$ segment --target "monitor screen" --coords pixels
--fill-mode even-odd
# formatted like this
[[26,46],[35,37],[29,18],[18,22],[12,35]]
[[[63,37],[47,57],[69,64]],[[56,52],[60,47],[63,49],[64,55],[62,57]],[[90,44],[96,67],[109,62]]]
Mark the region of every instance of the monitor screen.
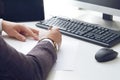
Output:
[[103,6],[117,9],[120,9],[120,4],[119,6],[120,0],[77,0],[75,1],[80,1],[89,3]]
[[0,0],[0,18],[2,18],[6,20],[18,22],[18,21],[22,22],[20,21],[36,21],[43,20],[44,18],[44,5],[43,0]]
[[109,15],[114,15],[112,16],[116,15],[114,16],[120,16],[120,3],[119,5],[120,1],[120,0],[71,0],[73,5],[78,6],[78,7],[92,10],[98,11]]

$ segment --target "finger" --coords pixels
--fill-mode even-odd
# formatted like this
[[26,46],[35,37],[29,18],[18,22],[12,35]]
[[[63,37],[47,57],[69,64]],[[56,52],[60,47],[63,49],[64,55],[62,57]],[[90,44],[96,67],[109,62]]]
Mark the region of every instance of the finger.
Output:
[[[39,40],[39,38],[38,35],[36,35],[36,33],[38,34],[39,33],[34,30],[34,32],[33,32],[33,30],[29,29],[29,28],[25,29],[25,33],[27,33],[29,36],[33,37],[35,40]],[[35,33],[34,33],[35,32]]]
[[24,36],[17,32],[15,32],[14,37],[19,40],[22,41],[26,41],[26,38]]
[[56,30],[59,31],[59,28],[57,27],[53,28],[52,29],[52,30]]
[[59,28],[54,29],[58,31],[59,31]]
[[39,35],[39,31],[35,29],[31,28],[30,28],[33,32],[34,33],[37,35]]

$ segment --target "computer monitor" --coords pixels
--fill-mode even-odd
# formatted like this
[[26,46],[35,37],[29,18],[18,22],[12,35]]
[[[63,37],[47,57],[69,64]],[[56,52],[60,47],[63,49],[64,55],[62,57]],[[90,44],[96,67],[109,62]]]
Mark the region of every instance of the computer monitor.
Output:
[[120,1],[120,0],[71,0],[73,5],[78,6],[78,7],[92,10],[99,11],[103,13],[103,19],[110,20],[114,20],[112,19],[114,15],[116,16],[120,16],[120,3],[119,5]]
[[43,20],[44,18],[44,3],[43,1],[45,0],[0,0],[0,18],[2,18],[6,20],[18,22],[29,21],[36,21]]

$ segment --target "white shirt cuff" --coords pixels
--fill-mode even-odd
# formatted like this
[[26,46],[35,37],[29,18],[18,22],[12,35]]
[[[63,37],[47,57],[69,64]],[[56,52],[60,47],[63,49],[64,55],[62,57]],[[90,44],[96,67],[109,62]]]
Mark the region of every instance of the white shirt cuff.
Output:
[[41,41],[49,41],[54,47],[54,43],[52,42],[53,41],[47,38],[46,38]]
[[46,38],[41,41],[49,41],[55,48],[57,52],[59,49],[58,44],[51,40],[52,39]]
[[2,31],[2,20],[4,19],[0,19],[0,35]]

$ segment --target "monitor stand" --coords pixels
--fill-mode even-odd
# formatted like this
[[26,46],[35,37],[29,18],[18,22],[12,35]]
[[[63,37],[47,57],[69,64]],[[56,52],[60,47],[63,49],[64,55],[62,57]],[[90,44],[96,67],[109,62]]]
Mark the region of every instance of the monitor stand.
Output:
[[103,13],[103,18],[104,20],[113,21],[113,15],[111,15]]
[[120,31],[120,21],[117,21],[113,19],[113,15],[103,13],[102,17],[103,15],[103,21],[104,19],[105,23],[108,27],[109,28],[115,30]]
[[75,17],[79,20],[81,20],[89,23],[98,24],[102,26],[113,30],[120,31],[120,17],[119,16],[115,16],[103,13],[95,11],[88,10],[84,9],[78,9],[78,16]]

